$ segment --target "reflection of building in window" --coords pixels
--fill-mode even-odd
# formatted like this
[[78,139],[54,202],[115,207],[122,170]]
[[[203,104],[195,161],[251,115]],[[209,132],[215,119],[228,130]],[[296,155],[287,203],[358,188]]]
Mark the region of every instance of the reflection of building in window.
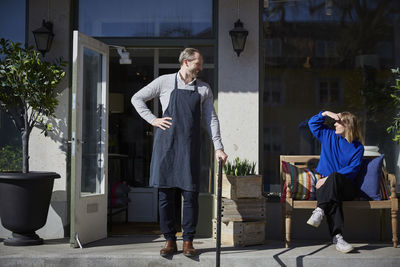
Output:
[[317,104],[324,105],[330,104],[338,105],[342,105],[343,101],[343,90],[341,81],[338,79],[320,79],[316,81],[317,100]]
[[265,126],[264,129],[264,154],[280,155],[283,151],[283,127],[281,126]]
[[375,52],[378,57],[378,66],[376,67],[383,69],[388,69],[392,67],[393,65],[393,61],[394,55],[393,51],[395,51],[393,47],[393,43],[387,41],[377,42],[375,49]]
[[264,89],[264,93],[263,97],[264,101],[264,105],[281,105],[283,102],[283,89],[284,85],[282,80],[280,78],[276,78],[266,77],[265,80]]
[[319,40],[314,43],[316,43],[315,48],[316,57],[327,58],[338,57],[338,55],[336,47],[336,43],[335,41]]
[[264,53],[265,57],[281,57],[282,55],[282,43],[280,39],[274,38],[270,38],[272,39],[266,39],[264,40],[265,44],[264,49]]
[[377,42],[375,50],[377,55],[378,54],[380,58],[391,59],[393,58],[393,44],[390,42],[387,41]]

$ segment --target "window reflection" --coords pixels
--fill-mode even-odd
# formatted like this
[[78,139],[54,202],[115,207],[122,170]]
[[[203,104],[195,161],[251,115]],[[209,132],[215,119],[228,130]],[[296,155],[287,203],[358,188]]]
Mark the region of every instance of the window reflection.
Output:
[[[268,7],[263,10],[263,18],[264,84],[264,172],[265,190],[269,190],[270,186],[279,183],[279,154],[319,154],[318,148],[308,129],[307,120],[321,110],[331,110],[337,112],[347,110],[355,113],[362,118],[362,126],[367,145],[378,145],[381,153],[385,153],[389,171],[394,172],[396,158],[394,144],[385,130],[388,124],[390,109],[387,99],[390,94],[387,84],[391,77],[390,68],[400,65],[399,21],[400,15],[400,2],[395,0],[355,1],[330,1],[328,6],[325,0],[314,0],[310,1],[269,1]],[[271,125],[275,125],[280,131],[277,135],[273,134]],[[280,85],[276,85],[276,77],[280,77]]]
[[212,37],[212,5],[213,0],[205,0],[201,1],[191,0],[160,1],[154,0],[141,1],[121,0],[109,1],[103,0],[79,0],[79,30],[84,33],[90,36],[101,37],[190,37],[203,38]]
[[104,121],[105,110],[102,97],[103,93],[102,82],[102,55],[84,47],[84,58],[83,63],[84,73],[82,99],[82,108],[83,112],[82,121],[82,169],[81,190],[82,194],[91,193],[103,193],[101,186],[103,180],[104,156],[104,140],[105,136]]

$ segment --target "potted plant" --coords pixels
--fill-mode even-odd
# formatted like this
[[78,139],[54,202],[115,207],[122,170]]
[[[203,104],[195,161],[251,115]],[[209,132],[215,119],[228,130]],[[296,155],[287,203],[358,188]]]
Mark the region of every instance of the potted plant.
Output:
[[262,194],[262,175],[255,175],[255,168],[256,164],[246,159],[241,160],[237,156],[233,162],[227,162],[224,167],[224,173],[222,177],[222,197],[223,197],[235,200],[242,198],[260,198]]
[[[55,109],[58,103],[54,89],[66,74],[63,70],[65,63],[60,60],[55,63],[50,63],[42,60],[34,47],[22,48],[21,45],[1,38],[0,43],[0,109],[7,114],[21,135],[22,151],[21,163],[22,169],[18,171],[0,170],[0,215],[3,226],[12,232],[12,236],[4,241],[4,245],[35,245],[43,243],[43,240],[34,232],[45,225],[55,178],[60,178],[59,174],[52,172],[34,172],[29,170],[29,137],[33,127],[41,127],[46,136],[49,129],[45,119],[54,116]],[[3,150],[1,156],[12,154],[9,150]]]

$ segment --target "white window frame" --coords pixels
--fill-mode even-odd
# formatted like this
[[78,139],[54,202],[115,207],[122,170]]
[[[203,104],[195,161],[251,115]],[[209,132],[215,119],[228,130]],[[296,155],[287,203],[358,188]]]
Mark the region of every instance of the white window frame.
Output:
[[[324,106],[327,105],[343,105],[343,84],[341,79],[339,78],[320,78],[316,80],[316,105]],[[331,99],[331,85],[334,82],[338,82],[339,96],[338,102],[332,102]],[[321,82],[327,82],[328,86],[328,101],[326,102],[322,102],[320,101],[321,95]]]
[[[279,106],[283,105],[284,101],[284,91],[285,93],[284,87],[285,89],[284,83],[280,76],[276,77],[266,76],[264,82],[264,86],[263,105],[266,106]],[[272,96],[273,92],[279,92],[280,94],[280,101],[276,103],[272,101]],[[269,97],[267,102],[265,99],[265,96],[267,93]]]
[[[319,40],[315,41],[315,56],[319,58],[337,58],[338,56],[336,41],[330,40]],[[321,45],[324,48],[320,49]]]
[[[264,125],[263,130],[263,148],[264,154],[273,155],[278,155],[283,154],[284,148],[284,141],[283,143],[284,137],[284,128],[282,124],[276,125],[271,124],[269,125]],[[279,144],[280,146],[280,150],[275,152],[272,148],[274,144]],[[272,145],[271,146],[271,150],[269,151],[266,150],[265,147],[268,144]],[[273,130],[277,130],[275,129],[279,130],[277,136],[272,134]],[[266,133],[266,129],[270,129],[269,133],[267,136]]]
[[277,38],[268,38],[264,40],[264,57],[267,58],[272,58],[281,57],[282,55],[282,43],[281,39]]

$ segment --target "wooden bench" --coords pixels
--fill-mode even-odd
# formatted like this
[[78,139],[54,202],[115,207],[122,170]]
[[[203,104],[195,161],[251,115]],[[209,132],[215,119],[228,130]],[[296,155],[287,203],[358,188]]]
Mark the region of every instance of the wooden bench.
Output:
[[[287,187],[286,194],[286,198],[284,202],[282,202],[282,229],[284,229],[284,236],[286,249],[290,246],[291,223],[292,213],[293,209],[315,209],[317,206],[317,200],[294,200],[292,197],[290,183],[291,183],[290,179],[286,180],[286,175],[283,175],[281,162],[285,161],[300,168],[307,167],[307,161],[315,159],[319,160],[319,156],[299,155],[280,155],[280,165],[281,187],[282,189],[285,182]],[[398,202],[396,195],[396,177],[392,174],[388,174],[384,167],[383,169],[384,179],[388,179],[390,186],[390,197],[388,200],[372,201],[343,201],[343,208],[360,209],[390,209],[391,211],[392,235],[393,247],[397,247],[398,242],[397,233],[397,224]],[[383,238],[383,228],[385,215],[383,211],[381,219],[381,229],[380,233],[381,241]]]

